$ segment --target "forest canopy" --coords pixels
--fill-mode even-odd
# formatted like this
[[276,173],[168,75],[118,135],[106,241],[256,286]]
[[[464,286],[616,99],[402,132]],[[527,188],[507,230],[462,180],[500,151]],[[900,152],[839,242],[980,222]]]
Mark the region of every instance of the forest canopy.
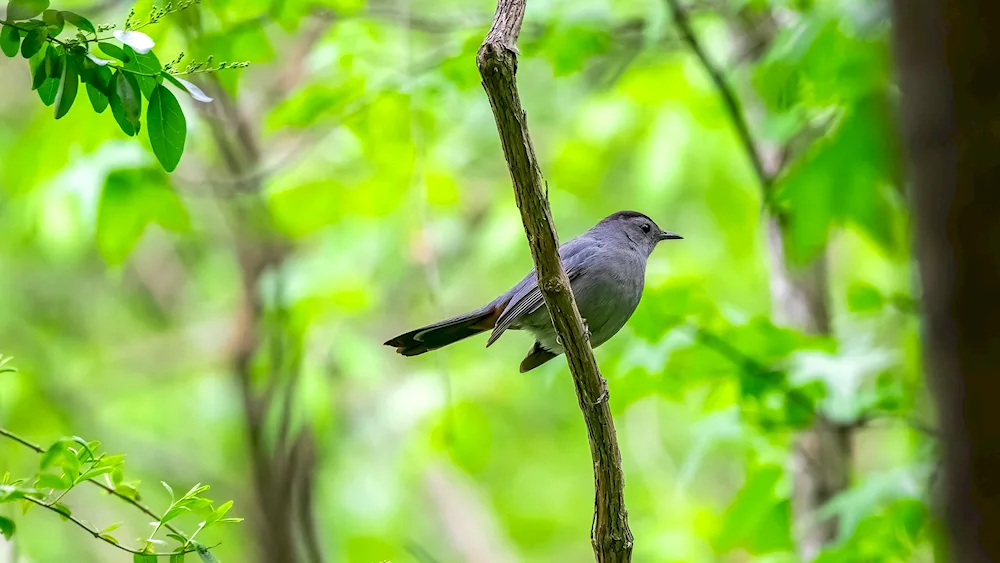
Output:
[[[189,560],[446,562],[588,561],[594,506],[593,462],[567,362],[562,356],[526,374],[517,373],[531,336],[514,332],[485,349],[485,336],[406,359],[381,343],[404,331],[480,307],[518,282],[533,266],[490,103],[475,62],[497,3],[482,0],[203,0],[199,4],[13,0],[0,20],[0,350],[17,370],[0,371],[0,428],[47,449],[65,443],[66,463],[103,466],[71,437],[126,456],[107,463],[109,488],[134,480],[142,501],[159,518],[176,507],[181,492],[211,482],[213,498],[230,500],[239,525],[210,526],[193,549],[187,535],[228,503],[192,503],[178,520]],[[644,296],[625,328],[593,353],[607,381],[637,562],[925,561],[934,558],[938,524],[931,517],[931,487],[937,482],[937,432],[924,382],[913,235],[900,158],[898,85],[893,70],[888,6],[861,0],[529,1],[517,45],[517,84],[551,212],[561,242],[583,232],[614,211],[637,210],[685,238],[660,245],[647,262]],[[23,499],[0,505],[0,561],[127,561],[132,556],[41,509],[22,514]],[[92,487],[72,487],[60,501],[98,531],[121,521],[122,543],[144,547],[150,516]],[[39,475],[39,452],[0,435],[0,475]],[[129,480],[110,481],[115,467],[124,462]]]

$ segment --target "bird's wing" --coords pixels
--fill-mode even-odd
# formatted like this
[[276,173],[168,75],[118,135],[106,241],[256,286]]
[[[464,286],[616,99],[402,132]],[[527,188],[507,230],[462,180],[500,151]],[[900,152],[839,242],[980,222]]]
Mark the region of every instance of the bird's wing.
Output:
[[[507,293],[510,297],[507,301],[507,305],[499,317],[486,345],[490,346],[514,323],[525,316],[537,311],[544,303],[538,285],[536,272],[534,268],[524,279]],[[583,272],[582,266],[590,256],[597,252],[599,245],[594,241],[581,236],[571,240],[560,247],[560,258],[566,270],[567,276],[571,282]]]

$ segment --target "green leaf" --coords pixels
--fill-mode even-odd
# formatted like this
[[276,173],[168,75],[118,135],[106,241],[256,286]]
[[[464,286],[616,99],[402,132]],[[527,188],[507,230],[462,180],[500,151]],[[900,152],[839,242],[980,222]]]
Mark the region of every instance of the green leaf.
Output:
[[185,559],[185,553],[181,552],[181,553],[172,553],[169,559],[169,563],[183,563]]
[[211,521],[218,521],[226,515],[233,505],[233,501],[231,500],[220,506],[215,510],[210,518]]
[[0,516],[0,534],[8,540],[12,538],[15,532],[15,526],[14,522],[10,519],[2,516]]
[[49,506],[61,515],[64,519],[68,519],[72,515],[72,511],[67,505],[60,503],[54,503]]
[[115,486],[115,491],[121,495],[127,498],[138,501],[140,497],[139,493],[135,486],[127,483],[120,483]]
[[108,175],[98,205],[96,234],[98,249],[108,264],[119,264],[124,262],[149,224],[156,223],[167,229],[178,231],[187,229],[189,220],[186,210],[177,194],[169,186],[165,174],[158,169],[143,168],[118,170]]
[[48,473],[44,473],[39,475],[35,485],[36,488],[43,489],[49,488],[59,490],[65,490],[70,488],[72,484],[65,476],[58,476]]
[[78,457],[81,462],[96,461],[98,457],[97,453],[100,448],[101,444],[98,440],[88,441],[78,436],[74,436],[73,439],[76,443],[84,448],[78,452]]
[[87,480],[95,478],[105,474],[111,473],[114,467],[108,466],[104,466],[102,467],[96,467],[86,472],[81,476],[81,480]]
[[144,96],[149,100],[154,89],[159,83],[162,66],[155,55],[152,51],[142,54],[135,52],[132,47],[125,45],[124,51],[129,60],[125,64],[125,68],[137,72],[157,75],[151,76],[134,75],[141,91]]
[[116,466],[113,470],[111,474],[111,481],[113,486],[117,489],[119,485],[123,482],[124,478],[123,470],[121,466]]
[[809,151],[796,161],[781,180],[776,197],[787,218],[786,248],[789,260],[794,263],[804,263],[816,256],[825,246],[828,236],[834,226],[852,225],[891,255],[903,250],[905,237],[901,223],[902,209],[895,186],[899,184],[895,128],[883,95],[873,95],[857,100],[846,108],[832,131],[814,144]]
[[166,512],[160,521],[162,523],[166,523],[187,512],[190,512],[190,509],[184,506],[175,506]]
[[175,170],[183,152],[186,135],[186,120],[178,102],[172,93],[162,85],[156,85],[149,100],[149,107],[147,113],[147,128],[149,137],[154,153],[164,169],[170,172]]
[[157,557],[153,555],[137,553],[133,557],[133,563],[156,563]]
[[21,45],[21,53],[23,58],[29,58],[39,51],[45,43],[49,33],[48,28],[42,27],[30,30]]
[[200,511],[204,509],[210,509],[212,502],[210,499],[198,497],[192,498],[190,497],[178,502],[183,502],[185,507],[186,506],[194,511]]
[[210,552],[207,547],[199,544],[197,547],[197,551],[199,556],[204,563],[218,563],[218,559],[215,558]]
[[72,455],[64,455],[62,459],[63,459],[62,467],[68,478],[75,483],[78,479],[80,475],[80,463],[77,457]]
[[161,481],[161,484],[164,488],[169,494],[172,502],[174,501],[175,497],[174,491],[173,490],[171,486],[164,481]]
[[67,11],[62,11],[61,14],[65,21],[83,31],[96,34],[96,30],[92,23],[89,20],[82,16],[73,12]]
[[0,50],[9,57],[15,57],[19,51],[20,45],[20,37],[18,29],[11,26],[4,25],[0,31]]
[[66,441],[60,440],[53,443],[42,455],[40,462],[40,469],[43,470],[51,466],[59,460],[67,449]]
[[875,312],[881,310],[885,303],[885,298],[877,288],[870,284],[861,282],[855,282],[848,288],[847,301],[848,310],[857,313],[864,313]]
[[5,485],[0,487],[0,503],[7,503],[16,501],[24,498],[24,492],[13,486]]
[[[878,472],[867,476],[832,498],[818,511],[817,518],[837,517],[839,525],[837,543],[842,542],[860,533],[855,531],[866,520],[881,517],[875,515],[881,512],[886,516],[892,515],[894,505],[904,510],[896,517],[903,516],[903,521],[891,522],[893,528],[904,527],[892,535],[900,539],[918,531],[927,515],[927,508],[913,490],[913,483],[928,478],[924,468],[902,466],[885,472]],[[860,558],[859,560],[872,560],[869,558]],[[896,559],[900,561],[905,561],[910,559]]]
[[43,12],[43,20],[49,28],[49,34],[52,38],[58,36],[62,31],[64,27],[64,19],[60,11],[48,9]]
[[123,523],[122,522],[118,522],[110,525],[106,527],[99,532],[102,534],[108,534],[118,529]]
[[138,90],[133,81],[129,80],[125,73],[119,70],[115,72],[112,82],[114,86],[109,102],[114,117],[122,130],[126,135],[133,136],[139,132],[139,118],[141,111],[141,100]]
[[106,467],[113,468],[118,466],[122,464],[125,459],[125,455],[121,454],[115,454],[111,455],[105,455],[101,457],[98,461],[98,467]]
[[65,52],[63,48],[59,46],[51,46],[46,49],[44,59],[45,71],[46,77],[54,79],[61,80],[62,76],[62,72],[65,56]]
[[196,483],[182,498],[195,497],[205,492],[210,489],[210,485],[204,485],[200,483]]
[[10,0],[7,5],[7,15],[8,19],[16,21],[29,19],[38,15],[48,8],[49,4],[49,0]]
[[[744,548],[753,554],[757,554],[791,548],[792,543],[789,531],[789,506],[787,500],[778,496],[776,490],[784,472],[782,467],[775,465],[759,467],[751,473],[746,483],[727,510],[720,530],[713,542],[718,552],[724,553],[737,548]],[[775,523],[782,523],[778,526],[771,526]]]
[[97,44],[101,52],[124,63],[128,63],[129,59],[122,48],[110,43],[102,42]]
[[[141,129],[141,123],[140,119],[142,114],[143,99],[135,76],[128,73],[122,73],[130,87],[130,91],[134,96],[134,101],[133,108],[135,112],[134,117],[134,127],[137,135]],[[125,106],[125,110],[129,111],[129,106]]]
[[99,536],[100,537],[116,545],[119,545],[119,541],[113,536],[109,534],[105,533],[100,533]]
[[32,73],[32,90],[38,90],[48,77],[47,72],[46,59],[54,49],[46,48],[35,54],[29,61]]
[[109,104],[109,100],[105,92],[109,91],[109,86],[112,76],[111,70],[106,67],[100,67],[91,77],[87,84],[87,89],[88,97],[95,112],[99,114],[104,112]]
[[71,57],[67,57],[63,62],[62,76],[56,98],[55,107],[55,119],[59,119],[66,115],[74,103],[78,89],[79,81],[75,60]]

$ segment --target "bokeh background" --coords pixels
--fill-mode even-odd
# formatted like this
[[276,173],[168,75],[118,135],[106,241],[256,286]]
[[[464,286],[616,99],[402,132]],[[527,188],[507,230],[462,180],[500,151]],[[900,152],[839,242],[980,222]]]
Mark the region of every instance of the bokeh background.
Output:
[[[531,337],[512,332],[487,351],[481,337],[418,358],[401,358],[381,342],[402,331],[480,306],[519,280],[532,266],[493,120],[473,59],[496,6],[488,1],[420,0],[207,0],[146,29],[162,59],[249,61],[251,67],[192,78],[217,100],[204,106],[179,95],[190,124],[185,157],[172,175],[159,169],[145,135],[127,139],[108,115],[94,115],[83,99],[58,123],[30,89],[29,65],[21,58],[0,60],[0,353],[14,356],[19,372],[0,376],[0,426],[45,445],[62,435],[82,435],[127,456],[126,468],[153,509],[170,502],[158,481],[183,489],[205,481],[247,521],[206,533],[221,561],[563,562],[588,560],[594,488],[585,428],[563,359],[524,375],[516,371]],[[531,0],[520,42],[519,87],[562,241],[577,235],[614,210],[638,209],[686,238],[662,244],[650,259],[645,297],[627,327],[595,353],[609,385],[626,478],[626,498],[638,562],[791,562],[801,560],[801,515],[792,510],[796,439],[811,426],[813,408],[847,434],[849,482],[819,513],[840,523],[817,557],[822,561],[932,561],[934,552],[927,499],[935,478],[934,447],[922,378],[908,215],[899,178],[889,20],[883,2],[856,0],[702,0],[686,5],[698,36],[739,97],[761,150],[773,145],[774,188],[764,191],[715,84],[675,28],[668,5],[660,0]],[[128,560],[126,555],[45,513],[6,507],[19,532],[0,559],[27,562]],[[781,270],[819,264],[829,325],[816,329],[782,316]],[[148,534],[146,518],[114,499],[81,488],[66,497],[75,513],[100,526],[124,520],[123,539]],[[96,22],[124,22],[127,2],[61,3]],[[37,455],[11,442],[0,442],[0,472],[31,473]],[[770,243],[768,217],[781,215],[781,241]]]

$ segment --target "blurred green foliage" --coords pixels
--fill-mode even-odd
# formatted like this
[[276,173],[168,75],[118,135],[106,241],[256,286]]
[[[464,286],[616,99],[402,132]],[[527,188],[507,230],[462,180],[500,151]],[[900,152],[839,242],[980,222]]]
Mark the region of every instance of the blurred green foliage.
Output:
[[[485,351],[479,338],[419,358],[401,358],[380,343],[398,332],[479,306],[520,279],[531,265],[488,103],[479,85],[473,56],[496,7],[490,1],[214,0],[144,29],[166,53],[189,53],[186,60],[249,60],[252,66],[200,78],[199,87],[225,95],[206,105],[178,96],[188,124],[185,153],[173,175],[164,173],[146,136],[127,139],[114,122],[77,104],[57,123],[31,90],[32,72],[21,58],[0,61],[0,208],[0,352],[18,357],[19,372],[0,374],[0,426],[44,442],[66,435],[100,436],[145,482],[212,483],[222,497],[235,499],[249,522],[199,535],[222,561],[251,561],[259,524],[240,384],[232,371],[246,271],[244,248],[278,238],[286,257],[261,278],[262,332],[284,334],[285,356],[258,350],[253,366],[261,387],[269,366],[291,365],[297,375],[289,425],[315,436],[317,465],[312,495],[321,545],[331,562],[589,561],[593,486],[585,432],[565,363],[557,360],[523,377],[516,368],[531,339],[515,334]],[[731,72],[742,97],[758,96],[767,108],[754,133],[763,140],[800,146],[775,184],[774,203],[788,214],[788,256],[801,263],[827,249],[834,330],[830,337],[806,336],[771,320],[770,269],[759,186],[711,81],[673,32],[661,2],[530,2],[520,42],[519,87],[563,241],[615,210],[638,209],[686,238],[661,245],[650,261],[644,300],[625,330],[595,352],[608,383],[621,447],[636,562],[796,562],[788,461],[791,440],[817,407],[839,422],[865,424],[855,433],[852,487],[826,508],[843,522],[839,539],[819,561],[930,561],[934,531],[925,503],[933,472],[933,440],[910,423],[926,418],[907,216],[899,179],[887,22],[876,4],[860,0],[761,0],[700,3],[694,21],[717,61],[740,60],[728,24],[742,10],[779,10],[783,23],[763,60]],[[18,522],[16,551],[35,561],[113,561],[121,554],[49,518],[0,511]],[[91,522],[124,519],[122,538],[147,536],[143,515],[111,514],[91,490],[68,495]],[[0,440],[0,471],[27,475],[38,465],[36,454]],[[96,22],[122,21],[132,6],[110,3],[100,9],[71,0],[65,5]],[[225,153],[217,136],[245,134],[259,149],[253,162]],[[172,500],[154,487],[145,502],[163,511]]]

